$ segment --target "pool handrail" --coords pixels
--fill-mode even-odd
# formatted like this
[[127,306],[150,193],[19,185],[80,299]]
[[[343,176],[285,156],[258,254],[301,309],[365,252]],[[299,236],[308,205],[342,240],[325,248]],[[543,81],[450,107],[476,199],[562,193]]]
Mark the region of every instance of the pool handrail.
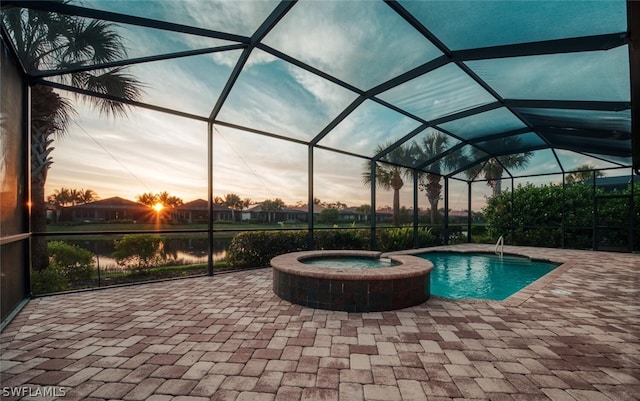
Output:
[[[495,252],[496,255],[500,255],[501,259],[503,257],[504,249],[503,251],[504,245],[504,239],[502,235],[501,235],[496,243]],[[498,250],[499,246],[501,248]]]

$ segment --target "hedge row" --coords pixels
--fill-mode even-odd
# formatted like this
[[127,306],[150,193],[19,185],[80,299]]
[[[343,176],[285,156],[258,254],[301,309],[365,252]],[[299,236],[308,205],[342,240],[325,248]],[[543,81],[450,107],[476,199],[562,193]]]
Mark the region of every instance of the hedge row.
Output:
[[[233,239],[227,251],[226,259],[230,266],[237,268],[268,266],[272,258],[278,255],[291,252],[304,251],[308,249],[308,238],[309,232],[305,230],[293,230],[289,231],[277,230],[270,231],[253,231],[238,233]],[[320,230],[314,231],[314,239],[315,249],[349,249],[368,250],[370,245],[370,229],[344,229],[342,230]],[[409,227],[382,229],[376,231],[376,240],[379,248],[382,252],[413,248],[413,228]],[[434,245],[436,240],[430,229],[420,228],[418,232],[419,248]]]
[[[594,191],[592,186],[579,184],[565,186],[554,184],[539,186],[528,184],[517,186],[513,192],[513,198],[510,191],[489,198],[486,207],[483,211],[489,228],[487,233],[494,241],[501,235],[506,235],[509,243],[515,245],[540,246],[559,248],[563,246],[569,248],[591,248],[593,242],[594,208]],[[600,229],[601,237],[597,239],[598,244],[621,245],[627,244],[629,221],[629,198],[624,198],[632,192],[630,187],[624,190],[606,192],[598,187],[595,196],[599,198],[597,214],[599,221],[595,223]],[[640,190],[634,193],[634,209],[632,213],[634,221],[634,249],[640,249]],[[601,228],[605,226],[610,226],[609,231]],[[513,218],[513,232],[511,224]]]

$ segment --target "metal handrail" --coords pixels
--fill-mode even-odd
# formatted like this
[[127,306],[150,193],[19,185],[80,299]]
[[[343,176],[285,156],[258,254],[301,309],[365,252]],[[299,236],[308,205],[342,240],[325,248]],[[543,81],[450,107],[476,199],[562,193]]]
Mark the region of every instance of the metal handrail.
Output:
[[[495,253],[496,255],[500,255],[500,257],[503,257],[504,250],[503,252],[504,244],[504,240],[503,236],[500,236],[498,239],[497,243],[496,241]],[[497,249],[500,248],[499,250]]]

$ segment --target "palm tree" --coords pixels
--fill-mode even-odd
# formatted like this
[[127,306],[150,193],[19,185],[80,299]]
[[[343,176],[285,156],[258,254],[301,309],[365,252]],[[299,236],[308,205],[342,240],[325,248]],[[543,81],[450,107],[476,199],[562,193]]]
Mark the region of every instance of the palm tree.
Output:
[[[400,200],[399,193],[404,184],[403,177],[409,179],[412,177],[412,169],[401,167],[399,164],[411,164],[414,159],[414,149],[411,147],[403,147],[401,146],[388,153],[388,160],[392,163],[399,163],[397,164],[390,164],[376,162],[375,173],[376,185],[381,187],[386,190],[393,189],[393,226],[400,226]],[[362,176],[363,183],[367,186],[371,185],[372,180],[371,173],[371,165],[367,162],[364,166]],[[392,143],[378,145],[375,151],[376,155],[387,149]]]
[[[487,181],[487,185],[492,188],[492,195],[494,196],[501,193],[501,188],[502,176],[505,169],[514,170],[524,168],[528,163],[532,156],[532,152],[524,152],[494,157],[490,159],[483,164],[479,164],[466,170],[465,173],[469,178],[473,179],[482,174]],[[486,154],[474,147],[472,153],[472,157],[479,158]],[[518,138],[505,138],[505,141],[516,143]]]
[[96,192],[90,189],[85,190],[81,189],[78,194],[78,203],[80,204],[84,204],[88,203],[93,202],[99,199]]
[[[17,54],[27,71],[48,70],[63,70],[69,67],[90,66],[122,59],[126,56],[126,51],[121,37],[115,32],[111,23],[100,21],[89,21],[79,17],[19,8],[3,9],[3,23],[13,40]],[[32,105],[31,114],[31,192],[31,219],[33,232],[46,232],[45,186],[48,170],[53,161],[51,155],[53,138],[65,133],[75,111],[70,102],[50,87],[35,84],[31,89]],[[140,82],[132,76],[123,73],[123,68],[105,68],[75,72],[60,77],[61,81],[82,89],[130,100],[138,100],[142,93]],[[36,271],[48,267],[47,243],[45,237],[33,237],[32,242],[32,266]],[[95,105],[103,114],[115,116],[125,114],[127,106],[123,103],[97,97],[79,96]]]
[[51,206],[53,206],[53,214],[51,215],[52,221],[57,223],[59,215],[59,210],[64,207],[68,205],[72,204],[71,193],[69,189],[62,187],[62,188],[55,190],[53,194],[49,195],[47,198],[47,203]]
[[63,207],[72,204],[71,191],[67,188],[63,187],[55,190],[53,194],[47,197],[47,202],[58,207]]
[[[419,189],[424,191],[429,202],[430,206],[430,216],[431,224],[435,224],[438,210],[438,205],[442,192],[442,186],[441,182],[442,178],[441,172],[444,167],[456,167],[461,163],[448,155],[437,160],[428,166],[430,171],[420,177]],[[420,145],[416,145],[416,150],[422,160],[429,160],[439,156],[447,147],[449,136],[436,131],[427,136]]]
[[137,202],[149,207],[153,207],[155,203],[156,204],[157,200],[157,196],[151,192],[147,192],[136,196],[136,200]]
[[78,190],[74,189],[69,189],[64,187],[55,190],[53,194],[47,197],[47,203],[60,207],[89,203],[97,200],[98,198],[96,192],[90,189],[86,190],[82,189]]
[[53,194],[49,195],[46,200],[49,205],[53,206],[55,211],[52,217],[53,221],[57,222],[59,212],[61,208],[82,204],[90,203],[99,199],[95,191],[90,189],[86,190],[82,189],[78,190],[63,187],[55,190]]
[[174,208],[184,204],[184,201],[180,198],[176,196],[171,195],[167,192],[165,191],[155,195],[158,202],[167,207]]
[[472,178],[477,176],[477,173],[482,174],[487,181],[487,184],[491,189],[493,196],[498,195],[502,192],[502,176],[505,168],[515,170],[522,168],[527,165],[531,156],[531,152],[526,152],[524,153],[516,153],[511,155],[495,157],[490,159],[479,168],[479,170],[472,168],[466,171],[468,177]]
[[170,220],[175,221],[177,218],[176,214],[177,212],[176,208],[184,204],[184,202],[180,197],[170,195],[168,192],[164,191],[156,195],[158,201],[163,207],[162,211],[167,215],[168,214]]
[[222,204],[230,208],[232,212],[232,221],[236,221],[235,215],[235,211],[241,211],[244,206],[244,202],[239,195],[234,193],[226,194],[224,200]]
[[566,183],[570,184],[577,183],[583,183],[587,180],[592,179],[595,172],[595,178],[605,176],[601,171],[596,171],[594,166],[588,164],[584,164],[574,169],[576,170],[566,175]]
[[286,204],[279,198],[273,199],[275,200],[268,199],[262,202],[261,207],[262,205],[262,212],[266,214],[268,223],[275,222],[276,212],[282,210]]
[[156,210],[159,216],[169,216],[169,219],[174,220],[176,219],[176,208],[184,203],[182,199],[178,197],[170,195],[167,191],[154,194],[149,192],[138,195],[137,194],[136,201],[152,209]]
[[371,206],[367,204],[364,204],[354,208],[359,214],[364,216],[364,220],[368,222],[368,218],[371,212]]

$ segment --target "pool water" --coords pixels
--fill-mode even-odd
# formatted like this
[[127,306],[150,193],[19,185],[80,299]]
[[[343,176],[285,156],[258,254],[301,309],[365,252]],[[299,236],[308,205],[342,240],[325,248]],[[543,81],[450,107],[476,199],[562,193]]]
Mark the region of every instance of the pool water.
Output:
[[532,260],[524,257],[510,256],[506,255],[502,257],[497,255],[477,253],[434,252],[415,255],[430,261],[434,264],[434,269],[431,273],[431,295],[452,299],[460,299],[464,298],[492,300],[504,300],[521,289],[553,270],[558,264],[550,262]]
[[353,256],[341,256],[339,257],[322,257],[308,258],[301,260],[301,263],[330,268],[341,269],[365,268],[367,269],[374,268],[383,268],[398,265],[389,259],[381,258],[372,258]]

